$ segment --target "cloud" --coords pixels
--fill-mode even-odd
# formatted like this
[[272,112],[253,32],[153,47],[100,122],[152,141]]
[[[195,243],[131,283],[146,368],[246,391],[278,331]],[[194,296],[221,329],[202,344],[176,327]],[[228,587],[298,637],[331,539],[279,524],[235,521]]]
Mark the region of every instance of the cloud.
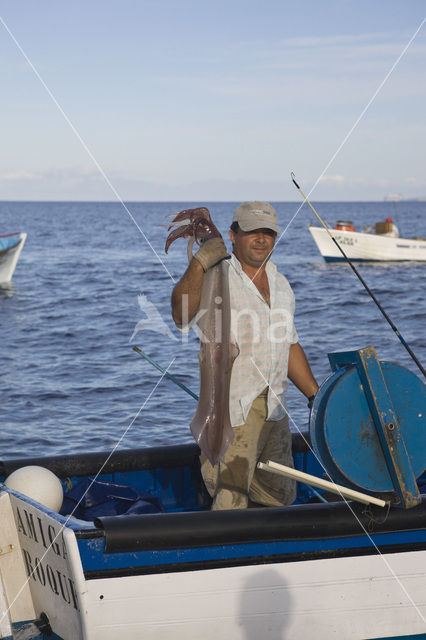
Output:
[[2,200],[19,200],[100,201],[117,201],[116,191],[122,200],[157,201],[174,200],[179,192],[184,194],[184,189],[163,183],[144,180],[136,176],[130,177],[122,171],[110,170],[106,169],[105,173],[113,188],[113,190],[97,168],[84,166],[49,168],[38,170],[22,169],[0,170],[0,191]]
[[[188,66],[175,73],[159,73],[152,82],[180,96],[194,96],[194,104],[202,104],[201,112],[207,112],[210,117],[227,117],[233,113],[243,115],[259,112],[268,113],[293,113],[295,105],[311,114],[313,105],[317,108],[326,107],[334,111],[340,106],[365,104],[407,44],[412,34],[396,32],[372,33],[356,35],[339,35],[327,37],[298,37],[272,40],[241,41],[224,53],[219,68],[213,67],[203,72],[197,68],[188,73]],[[426,54],[426,46],[418,37],[410,46],[378,97],[381,101],[385,95],[389,99],[417,97],[424,98],[423,61]],[[190,117],[197,119],[190,108]],[[179,110],[179,101],[173,106]],[[183,109],[182,118],[186,117]]]
[[29,171],[23,170],[13,170],[7,171],[0,172],[0,181],[9,182],[32,180],[37,179],[37,173]]
[[[278,60],[284,68],[299,68],[302,62],[310,68],[319,68],[326,60],[331,62],[334,69],[339,65],[347,65],[348,61],[355,62],[362,61],[368,71],[376,60],[384,57],[394,59],[400,54],[412,35],[411,33],[401,34],[401,32],[375,32],[362,34],[315,37],[298,37],[282,39],[271,46],[270,42],[259,42],[256,47],[250,46],[251,57],[263,61],[269,61],[274,67]],[[409,48],[410,55],[422,59],[426,51],[426,45],[416,39]],[[248,50],[246,55],[250,55]]]
[[64,182],[67,181],[98,178],[99,176],[99,171],[93,168],[93,169],[82,167],[66,167],[62,168],[46,168],[38,171],[22,169],[0,171],[0,180],[7,181],[25,180],[32,181],[59,180]]
[[38,170],[24,169],[14,169],[0,171],[0,188],[3,200],[23,199],[21,194],[25,194],[24,198],[37,200],[50,199],[84,199],[84,196],[79,198],[75,195],[91,194],[96,198],[111,199],[111,192],[107,191],[105,182],[97,169],[93,168],[75,166],[71,167],[54,168],[50,167]]
[[319,182],[329,184],[343,184],[348,183],[348,179],[341,175],[337,175],[325,174],[319,178]]

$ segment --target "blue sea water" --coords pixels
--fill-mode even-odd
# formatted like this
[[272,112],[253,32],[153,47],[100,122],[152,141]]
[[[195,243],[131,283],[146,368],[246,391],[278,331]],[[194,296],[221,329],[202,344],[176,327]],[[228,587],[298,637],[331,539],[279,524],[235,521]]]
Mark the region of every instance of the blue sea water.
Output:
[[[13,283],[0,289],[0,314],[2,345],[0,356],[1,406],[1,458],[87,451],[187,442],[191,441],[188,425],[196,405],[193,399],[169,381],[131,349],[136,344],[192,390],[198,392],[197,338],[191,333],[187,340],[175,329],[170,316],[170,295],[174,283],[186,267],[186,243],[178,240],[165,255],[165,215],[199,203],[126,203],[127,210],[120,203],[0,202],[1,232],[25,231],[29,235],[16,270]],[[307,228],[314,216],[306,206],[299,211],[276,248],[273,259],[292,284],[296,297],[296,324],[301,342],[320,383],[329,373],[328,352],[375,346],[381,360],[396,361],[422,376],[347,264],[325,264],[317,250]],[[426,263],[362,264],[357,267],[421,362],[426,365]],[[341,218],[353,220],[358,229],[392,215],[404,237],[426,236],[426,202],[406,202],[390,203],[317,203],[318,213],[331,222]],[[137,322],[146,317],[139,307],[138,297],[141,293],[160,313],[165,324],[163,334],[142,327],[131,341]],[[291,384],[287,396],[289,412],[299,428],[306,427],[308,412],[305,399]],[[217,227],[225,234],[229,226],[235,203],[207,203]],[[299,203],[276,203],[280,224],[283,230],[299,209]]]

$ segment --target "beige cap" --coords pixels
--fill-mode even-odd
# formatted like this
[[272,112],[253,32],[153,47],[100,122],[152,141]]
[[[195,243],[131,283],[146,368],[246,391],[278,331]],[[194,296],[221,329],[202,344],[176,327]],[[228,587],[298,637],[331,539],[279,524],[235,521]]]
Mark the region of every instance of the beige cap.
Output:
[[246,232],[255,230],[256,229],[267,228],[279,233],[280,231],[277,221],[277,215],[275,210],[268,202],[255,201],[250,202],[245,202],[238,206],[234,213],[233,222],[237,222],[242,230]]

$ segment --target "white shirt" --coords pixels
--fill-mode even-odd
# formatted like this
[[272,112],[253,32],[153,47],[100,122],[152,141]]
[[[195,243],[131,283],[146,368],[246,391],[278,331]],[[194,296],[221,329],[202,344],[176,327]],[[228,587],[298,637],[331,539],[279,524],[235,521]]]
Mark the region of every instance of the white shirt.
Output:
[[270,308],[250,278],[242,269],[240,262],[233,254],[229,262],[229,277],[232,331],[239,349],[239,354],[233,364],[230,392],[230,409],[231,423],[234,428],[245,423],[253,400],[268,386],[268,420],[280,420],[285,414],[285,403],[284,394],[288,385],[287,378],[288,362],[290,345],[299,341],[293,320],[295,305],[294,294],[287,280],[269,260],[265,266],[270,290]]
[[[298,337],[294,324],[295,297],[288,280],[279,272],[274,264],[268,261],[266,267],[270,293],[270,307],[248,275],[244,272],[238,259],[232,254],[231,259],[223,262],[229,268],[229,280],[231,315],[231,332],[240,352],[233,363],[230,387],[230,417],[232,426],[236,427],[245,423],[254,399],[268,386],[268,420],[279,421],[285,414],[285,392],[288,386],[287,376],[290,345],[298,342]],[[197,315],[189,323],[185,323],[180,329],[185,332],[190,330],[196,322]]]

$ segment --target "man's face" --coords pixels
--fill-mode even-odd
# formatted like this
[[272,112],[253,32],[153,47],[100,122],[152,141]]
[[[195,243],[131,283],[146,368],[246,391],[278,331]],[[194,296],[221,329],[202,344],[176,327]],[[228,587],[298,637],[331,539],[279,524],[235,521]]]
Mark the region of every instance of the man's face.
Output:
[[237,232],[229,231],[229,236],[233,245],[234,253],[242,265],[246,265],[251,267],[258,268],[269,259],[275,243],[276,233],[270,229],[264,228],[246,232],[239,228]]

